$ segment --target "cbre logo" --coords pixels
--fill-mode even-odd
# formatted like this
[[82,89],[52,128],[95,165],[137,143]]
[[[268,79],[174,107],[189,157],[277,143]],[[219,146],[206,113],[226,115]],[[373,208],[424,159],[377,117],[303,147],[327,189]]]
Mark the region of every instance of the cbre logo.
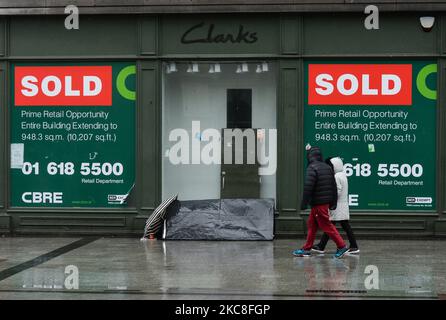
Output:
[[308,75],[308,105],[412,105],[412,64],[309,64]]
[[112,106],[112,66],[16,66],[14,72],[14,97],[16,106]]

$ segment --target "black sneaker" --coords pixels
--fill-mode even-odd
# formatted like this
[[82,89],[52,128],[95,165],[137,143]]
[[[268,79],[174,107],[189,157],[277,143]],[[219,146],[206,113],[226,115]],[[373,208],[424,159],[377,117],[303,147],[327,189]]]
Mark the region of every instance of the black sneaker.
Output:
[[359,254],[360,252],[359,248],[349,248],[347,252],[347,254]]
[[322,249],[317,245],[316,245],[312,247],[311,250],[312,251],[313,251],[320,254],[324,254],[326,252]]

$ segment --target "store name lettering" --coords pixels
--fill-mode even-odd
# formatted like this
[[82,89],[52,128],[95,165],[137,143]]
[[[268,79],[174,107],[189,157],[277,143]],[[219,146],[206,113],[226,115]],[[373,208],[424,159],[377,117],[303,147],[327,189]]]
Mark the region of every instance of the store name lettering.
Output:
[[202,43],[244,43],[251,44],[257,42],[258,38],[256,32],[246,31],[244,25],[239,25],[238,34],[222,33],[215,33],[215,25],[211,24],[207,26],[204,22],[202,22],[193,26],[184,33],[181,38],[181,43],[185,44]]

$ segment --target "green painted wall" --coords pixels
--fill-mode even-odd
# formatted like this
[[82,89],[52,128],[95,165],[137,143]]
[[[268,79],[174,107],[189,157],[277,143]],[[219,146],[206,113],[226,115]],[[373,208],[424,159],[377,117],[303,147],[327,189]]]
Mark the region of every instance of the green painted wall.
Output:
[[[0,232],[80,234],[141,234],[146,218],[161,200],[161,62],[179,59],[188,60],[226,59],[233,60],[265,59],[278,61],[278,154],[276,234],[288,236],[303,235],[307,213],[299,213],[299,204],[303,178],[304,86],[305,81],[304,64],[308,59],[336,59],[345,61],[377,58],[390,62],[410,58],[437,61],[439,66],[437,129],[437,210],[423,215],[411,212],[352,212],[352,223],[359,234],[378,235],[445,235],[446,180],[444,138],[445,117],[442,107],[445,96],[444,60],[446,52],[446,24],[440,14],[432,31],[428,33],[422,31],[416,14],[406,13],[384,14],[380,17],[380,30],[364,30],[364,15],[358,13],[266,14],[163,15],[103,16],[85,15],[80,17],[80,30],[65,30],[63,16],[12,16],[0,19],[0,87],[4,94],[0,96],[0,153]],[[9,149],[11,126],[9,105],[11,106],[9,75],[12,64],[35,62],[46,60],[59,63],[80,61],[102,63],[121,61],[135,63],[137,67],[136,123],[133,129],[136,137],[135,171],[136,187],[129,207],[123,210],[70,208],[62,209],[52,208],[38,209],[12,208],[10,202]]]
[[10,18],[9,23],[9,55],[13,57],[59,57],[64,56],[68,57],[91,56],[116,56],[129,55],[134,56],[138,48],[138,26],[134,17],[124,16],[97,16],[81,15],[79,26],[79,30],[67,30],[64,25],[65,16],[51,16],[42,18],[38,16],[14,17]]
[[[6,192],[5,183],[5,161],[6,163],[5,151],[6,137],[7,137],[5,129],[5,113],[0,111],[0,151],[1,155],[0,160],[0,212],[4,211],[5,205],[5,190]],[[0,64],[0,87],[3,92],[5,92],[5,73],[4,66]],[[5,110],[4,99],[0,99],[0,106],[1,110]]]
[[419,15],[410,15],[397,13],[393,14],[384,13],[379,15],[379,30],[367,30],[364,26],[364,19],[365,15],[358,13],[347,14],[343,13],[331,14],[310,14],[304,16],[304,54],[309,55],[358,55],[365,56],[391,54],[404,55],[434,55],[438,53],[438,39],[441,21],[437,21],[437,25],[429,32],[424,32],[419,24]]

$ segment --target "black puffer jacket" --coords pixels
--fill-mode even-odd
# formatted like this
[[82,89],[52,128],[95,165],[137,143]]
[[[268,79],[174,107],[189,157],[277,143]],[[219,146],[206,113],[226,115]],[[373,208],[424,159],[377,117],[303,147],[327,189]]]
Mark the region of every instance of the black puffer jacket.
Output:
[[311,149],[307,151],[307,157],[308,163],[301,206],[301,210],[305,210],[308,204],[314,206],[324,204],[329,204],[330,209],[335,209],[337,201],[337,189],[333,169],[323,161],[321,150],[317,147],[311,147]]

